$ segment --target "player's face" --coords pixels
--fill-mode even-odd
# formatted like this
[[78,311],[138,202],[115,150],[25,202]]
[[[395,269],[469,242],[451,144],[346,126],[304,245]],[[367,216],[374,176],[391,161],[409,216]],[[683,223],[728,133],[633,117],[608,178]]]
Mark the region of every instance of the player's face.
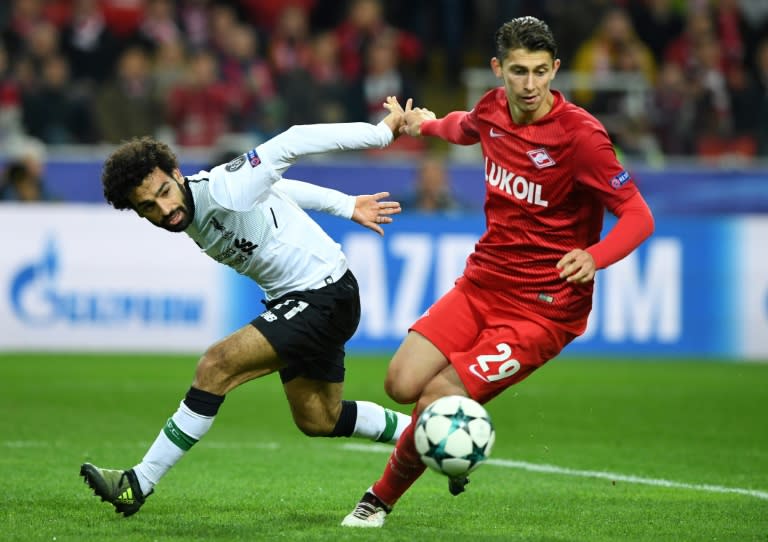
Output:
[[553,97],[550,91],[550,85],[560,65],[560,59],[553,59],[550,53],[545,51],[530,51],[526,49],[511,49],[502,60],[495,57],[491,60],[491,66],[496,76],[502,79],[505,89],[510,110],[515,122],[524,124],[532,122],[544,116],[551,108],[553,101]]
[[185,181],[179,170],[174,170],[172,177],[157,168],[144,179],[141,185],[133,190],[129,198],[138,214],[155,225],[172,232],[180,232],[186,229],[192,219],[190,208],[183,185]]

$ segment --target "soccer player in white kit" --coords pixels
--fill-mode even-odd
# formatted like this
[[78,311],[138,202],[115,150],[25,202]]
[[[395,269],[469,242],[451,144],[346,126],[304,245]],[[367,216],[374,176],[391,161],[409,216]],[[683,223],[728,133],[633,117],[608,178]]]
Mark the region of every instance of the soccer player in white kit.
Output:
[[[264,290],[266,309],[250,323],[209,347],[199,360],[192,385],[139,464],[127,470],[104,469],[85,462],[79,471],[94,492],[126,517],[137,512],[162,477],[209,429],[227,393],[244,382],[278,371],[296,426],[308,436],[345,437],[356,436],[382,442],[396,442],[411,418],[371,402],[342,400],[345,344],[356,330],[360,316],[359,288],[340,247],[302,209],[314,209],[349,218],[379,233],[400,209],[399,202],[383,201],[389,193],[355,196],[282,177],[286,170],[301,156],[332,151],[382,148],[391,143],[402,121],[402,114],[394,111],[378,124],[350,123],[295,126],[224,165],[186,177],[181,174],[176,157],[167,145],[148,137],[131,140],[117,149],[105,162],[102,178],[106,200],[117,209],[130,209],[160,228],[185,233],[209,256],[254,280]],[[390,110],[393,97],[384,104]]]

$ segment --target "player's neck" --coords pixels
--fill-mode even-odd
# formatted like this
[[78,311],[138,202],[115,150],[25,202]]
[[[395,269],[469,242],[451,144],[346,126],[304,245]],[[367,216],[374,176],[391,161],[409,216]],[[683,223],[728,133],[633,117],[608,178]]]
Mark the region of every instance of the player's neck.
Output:
[[518,125],[525,125],[534,123],[546,115],[552,110],[554,102],[554,96],[552,92],[548,92],[546,97],[542,102],[540,107],[533,111],[523,111],[510,104],[508,107],[513,120]]

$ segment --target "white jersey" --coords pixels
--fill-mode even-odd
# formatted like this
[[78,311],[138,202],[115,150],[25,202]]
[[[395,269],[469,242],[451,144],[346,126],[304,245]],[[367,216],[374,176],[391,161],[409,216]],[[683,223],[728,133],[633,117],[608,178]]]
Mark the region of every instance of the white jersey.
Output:
[[365,123],[341,123],[295,126],[229,162],[185,178],[194,201],[194,219],[185,231],[207,255],[251,278],[264,290],[267,299],[273,299],[291,291],[314,289],[339,279],[348,270],[348,264],[339,244],[329,237],[302,209],[315,209],[351,219],[356,199],[337,191],[297,181],[282,178],[282,174],[301,156],[338,150],[350,150],[386,147],[393,139],[392,131],[383,122],[376,126]]

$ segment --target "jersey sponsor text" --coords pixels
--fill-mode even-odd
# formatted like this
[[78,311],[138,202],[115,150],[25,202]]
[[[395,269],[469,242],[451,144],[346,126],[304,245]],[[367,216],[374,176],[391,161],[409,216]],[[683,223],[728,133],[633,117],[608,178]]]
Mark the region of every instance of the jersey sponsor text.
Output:
[[486,156],[485,161],[485,179],[491,186],[496,187],[519,200],[526,201],[537,206],[548,207],[549,202],[542,197],[542,185],[529,181],[525,178],[507,170],[491,161]]

